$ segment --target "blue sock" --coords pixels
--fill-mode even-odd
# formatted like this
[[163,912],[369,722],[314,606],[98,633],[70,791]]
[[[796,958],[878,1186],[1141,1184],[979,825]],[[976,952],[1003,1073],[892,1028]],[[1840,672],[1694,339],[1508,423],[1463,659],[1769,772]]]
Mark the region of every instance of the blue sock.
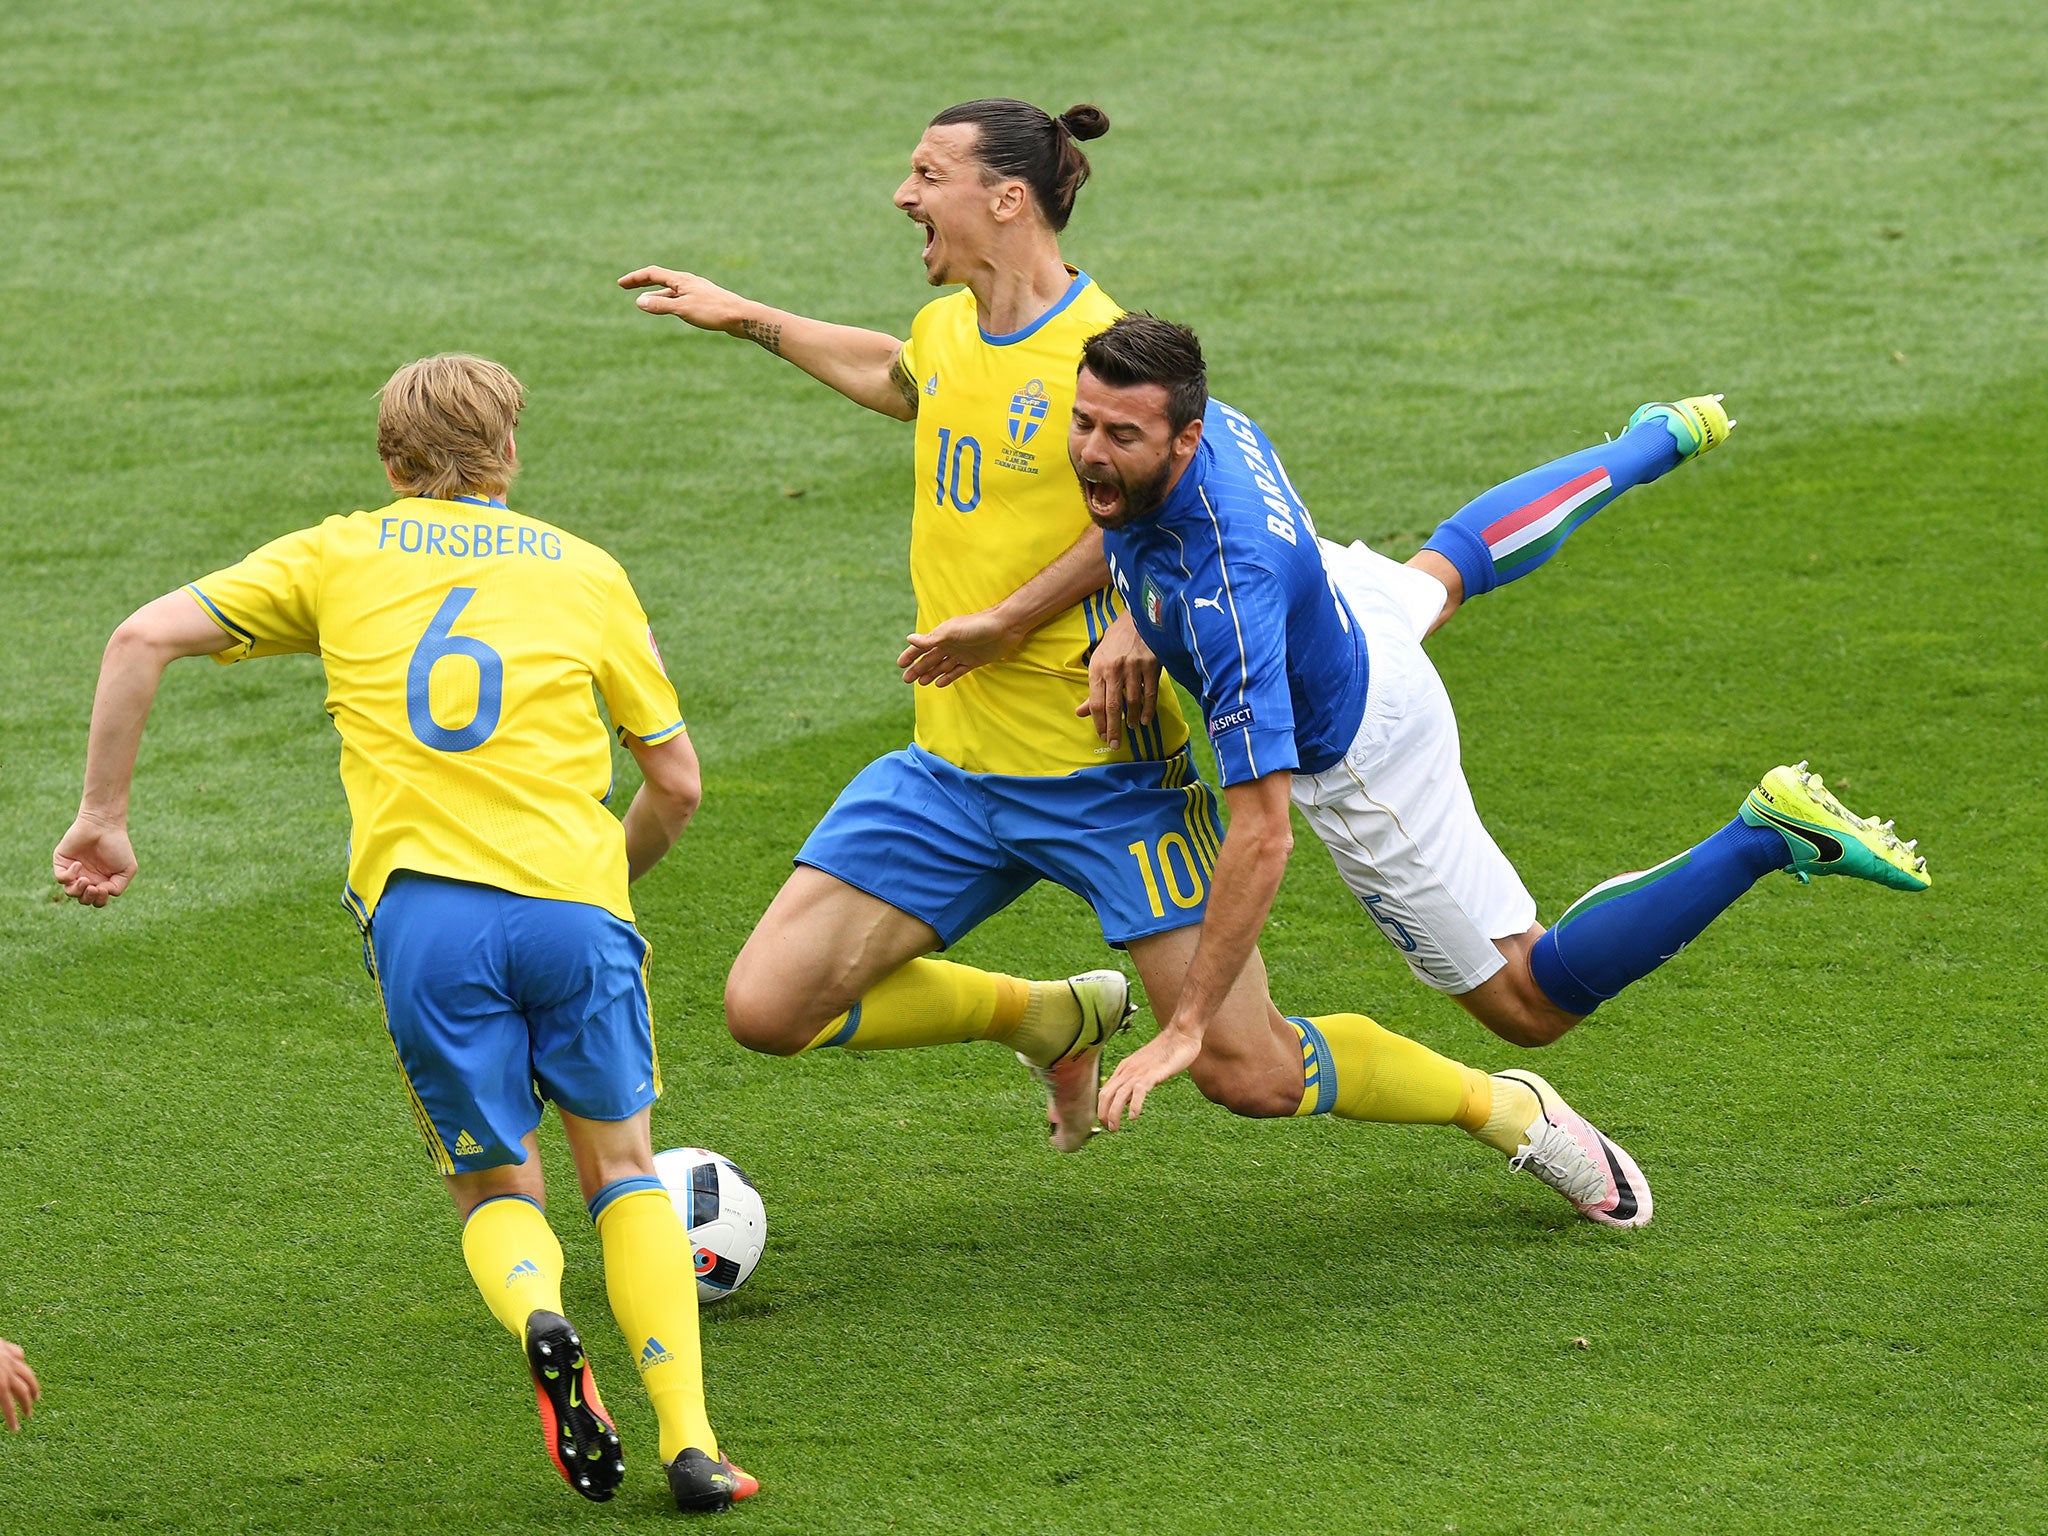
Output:
[[1583,1016],[1672,958],[1761,877],[1792,862],[1784,836],[1774,829],[1751,827],[1739,817],[1698,845],[1649,871],[1604,882],[1582,897],[1532,946],[1531,973],[1546,996],[1564,1011]]
[[1659,478],[1682,462],[1670,428],[1654,417],[1625,432],[1620,438],[1546,464],[1485,492],[1440,525],[1424,546],[1450,560],[1462,575],[1466,597],[1478,596],[1530,573],[1548,560],[1579,525],[1627,489]]

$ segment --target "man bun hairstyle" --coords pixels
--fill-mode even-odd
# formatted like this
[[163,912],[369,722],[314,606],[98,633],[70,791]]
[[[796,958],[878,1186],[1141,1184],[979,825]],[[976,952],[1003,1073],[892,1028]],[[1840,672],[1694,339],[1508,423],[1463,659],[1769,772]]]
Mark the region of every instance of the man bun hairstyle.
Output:
[[1043,215],[1055,233],[1066,229],[1077,194],[1090,175],[1090,166],[1078,143],[1101,137],[1110,127],[1108,116],[1092,104],[1077,104],[1055,118],[1030,103],[1008,98],[987,98],[951,106],[931,120],[931,127],[970,124],[979,130],[975,153],[988,181],[1009,177],[1023,181],[1031,190]]
[[1205,361],[1196,334],[1188,327],[1141,311],[1124,314],[1084,344],[1080,365],[1104,383],[1121,389],[1156,383],[1166,389],[1169,430],[1175,435],[1204,414],[1208,401]]
[[397,488],[409,496],[446,500],[462,494],[503,495],[518,469],[508,450],[508,439],[526,402],[522,385],[503,365],[470,354],[446,353],[412,362],[396,371],[379,392],[377,450],[392,472]]

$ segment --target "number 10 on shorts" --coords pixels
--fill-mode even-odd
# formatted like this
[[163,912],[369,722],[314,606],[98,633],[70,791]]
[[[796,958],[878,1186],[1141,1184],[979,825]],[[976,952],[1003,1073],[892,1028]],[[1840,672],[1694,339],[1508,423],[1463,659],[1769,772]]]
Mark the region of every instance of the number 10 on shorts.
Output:
[[1133,841],[1126,849],[1136,861],[1153,917],[1163,917],[1162,888],[1175,907],[1184,910],[1200,906],[1204,896],[1204,886],[1198,861],[1187,839],[1177,832],[1167,832],[1157,840],[1156,866],[1153,850],[1144,841]]

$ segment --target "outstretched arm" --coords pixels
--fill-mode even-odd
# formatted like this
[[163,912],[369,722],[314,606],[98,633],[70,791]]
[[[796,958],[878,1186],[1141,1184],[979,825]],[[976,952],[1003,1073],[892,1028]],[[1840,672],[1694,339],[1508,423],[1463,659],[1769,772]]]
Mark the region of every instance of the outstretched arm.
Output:
[[1237,982],[1256,945],[1285,872],[1293,841],[1289,817],[1291,773],[1280,771],[1224,788],[1230,817],[1227,833],[1211,879],[1210,896],[1193,961],[1173,1014],[1152,1041],[1123,1060],[1102,1090],[1099,1105],[1101,1121],[1112,1131],[1119,1129],[1125,1114],[1136,1119],[1150,1090],[1186,1069],[1199,1056],[1208,1025]]
[[87,752],[85,783],[78,816],[53,853],[53,874],[66,894],[86,905],[100,907],[127,888],[137,868],[127,829],[130,792],[141,736],[164,671],[175,658],[223,652],[238,642],[209,618],[188,592],[169,593],[138,610],[117,628],[106,647],[94,703]]
[[910,635],[897,661],[906,683],[946,686],[974,668],[1003,659],[1020,647],[1033,631],[1109,583],[1100,530],[1091,527],[1044,569],[995,606],[946,620],[927,633]]
[[825,322],[774,309],[724,289],[692,273],[645,266],[618,279],[621,288],[658,290],[640,295],[635,303],[647,313],[672,315],[700,329],[719,331],[756,342],[859,404],[896,419],[911,420],[917,415],[918,387],[902,363],[903,342],[884,333]]

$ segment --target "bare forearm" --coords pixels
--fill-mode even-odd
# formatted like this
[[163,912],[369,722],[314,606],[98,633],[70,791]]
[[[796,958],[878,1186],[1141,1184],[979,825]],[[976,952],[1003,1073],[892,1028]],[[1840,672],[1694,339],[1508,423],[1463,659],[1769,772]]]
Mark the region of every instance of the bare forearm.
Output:
[[633,799],[623,820],[630,880],[635,882],[653,869],[678,841],[694,811],[694,804],[685,803],[643,784]]
[[112,825],[125,826],[140,741],[164,671],[174,656],[170,651],[118,629],[106,648],[95,696],[89,734],[84,787],[79,814]]
[[910,420],[917,414],[915,389],[906,392],[893,377],[903,342],[885,333],[816,320],[747,300],[741,305],[741,316],[729,329],[730,334],[750,340],[860,404],[896,419]]
[[1110,577],[1103,551],[1103,534],[1092,526],[1054,561],[996,606],[1003,628],[1021,639],[1107,585]]
[[1212,876],[1211,889],[1198,944],[1175,1013],[1175,1020],[1206,1021],[1214,1016],[1236,984],[1256,946],[1285,873],[1292,840],[1282,822],[1278,837],[1269,831],[1256,834],[1240,833],[1234,825],[1226,839]]

